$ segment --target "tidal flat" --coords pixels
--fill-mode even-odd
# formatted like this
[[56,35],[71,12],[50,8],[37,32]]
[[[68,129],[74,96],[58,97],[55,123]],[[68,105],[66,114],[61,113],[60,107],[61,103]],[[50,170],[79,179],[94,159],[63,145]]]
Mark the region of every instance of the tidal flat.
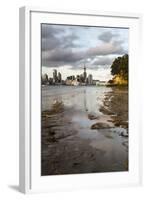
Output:
[[41,175],[55,175],[88,173],[128,171],[128,130],[128,88],[126,87],[86,86],[44,86],[42,89],[42,102],[41,125]]

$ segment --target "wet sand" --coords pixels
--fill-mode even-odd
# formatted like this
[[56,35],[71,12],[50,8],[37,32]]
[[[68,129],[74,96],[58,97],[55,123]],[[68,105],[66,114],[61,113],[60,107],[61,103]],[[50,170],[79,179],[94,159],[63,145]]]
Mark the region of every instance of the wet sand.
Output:
[[103,87],[69,87],[63,86],[60,88],[53,88],[47,87],[42,89],[42,119],[41,142],[41,175],[73,174],[99,172],[128,171],[128,92],[127,88],[119,88],[115,87],[111,88]]

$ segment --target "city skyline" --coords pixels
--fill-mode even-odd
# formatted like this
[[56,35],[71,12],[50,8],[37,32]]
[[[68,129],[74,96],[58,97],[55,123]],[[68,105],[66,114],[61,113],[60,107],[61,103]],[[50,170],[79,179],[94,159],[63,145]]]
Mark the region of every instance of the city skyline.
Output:
[[76,77],[73,73],[71,76],[68,76],[64,79],[62,79],[62,74],[56,69],[55,68],[52,72],[52,76],[48,76],[48,74],[46,73],[41,76],[42,85],[62,85],[79,86],[96,85],[108,85],[109,83],[110,82],[101,80],[93,79],[93,75],[86,72],[86,68],[85,63],[83,69],[83,70],[81,74],[76,75]]
[[[106,76],[104,73],[104,69],[99,71],[96,75],[96,72],[87,68],[88,72],[88,74],[92,74],[93,75],[93,79],[98,80],[107,81],[111,79],[112,77],[111,72],[110,74],[110,69],[107,73],[106,71]],[[66,68],[65,73],[64,71],[64,67],[61,67],[56,69],[62,74],[62,79],[65,80],[67,76],[69,76],[73,75],[73,72],[76,77],[77,75],[82,73],[83,69],[81,69],[76,71],[70,70]],[[50,78],[52,75],[52,73],[55,68],[51,67],[53,68],[48,68],[50,69],[46,68],[44,68],[46,69],[42,68],[42,75],[47,74]]]
[[128,29],[122,28],[98,27],[73,26],[63,25],[56,25],[42,24],[41,32],[42,60],[42,74],[47,73],[50,77],[53,69],[57,69],[62,74],[62,78],[65,79],[66,76],[74,74],[76,75],[82,73],[82,68],[85,62],[89,74],[92,74],[94,79],[107,80],[111,79],[110,67],[114,59],[117,57],[128,53]]
[[[83,72],[83,73],[75,75],[73,73],[71,76],[69,75],[64,78],[65,79],[62,78],[62,74],[59,70],[58,72],[57,69],[53,69],[52,71],[52,75],[50,77],[49,74],[45,73],[42,73],[42,79],[44,76],[44,80],[45,79],[53,78],[55,83],[56,82],[58,81],[61,82],[63,80],[66,80],[68,77],[75,76],[73,77],[82,76],[84,77],[84,79],[88,78],[88,75],[86,71],[86,67],[84,63]],[[90,73],[89,75],[91,75]]]

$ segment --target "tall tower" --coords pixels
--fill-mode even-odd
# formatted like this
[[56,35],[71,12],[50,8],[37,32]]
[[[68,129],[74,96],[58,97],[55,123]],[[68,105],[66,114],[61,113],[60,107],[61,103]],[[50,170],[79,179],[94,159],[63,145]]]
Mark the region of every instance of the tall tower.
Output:
[[84,81],[86,81],[87,76],[86,72],[86,68],[84,63],[84,74],[83,72]]

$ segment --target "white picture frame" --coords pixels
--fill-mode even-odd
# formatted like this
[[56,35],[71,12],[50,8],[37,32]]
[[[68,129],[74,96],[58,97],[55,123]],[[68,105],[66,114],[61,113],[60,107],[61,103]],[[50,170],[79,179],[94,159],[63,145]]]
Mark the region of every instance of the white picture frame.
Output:
[[[140,57],[141,31],[141,25],[142,17],[140,14],[122,13],[91,11],[57,11],[44,8],[22,7],[20,10],[19,24],[20,30],[20,78],[20,145],[19,151],[20,155],[19,159],[20,171],[19,177],[20,183],[19,187],[21,192],[26,193],[40,192],[57,191],[65,191],[75,189],[95,189],[101,187],[106,187],[129,186],[140,185],[142,180],[142,131],[140,127],[140,106],[139,90],[140,86],[138,83],[140,79]],[[40,37],[40,23],[53,23],[64,24],[91,25],[121,27],[128,27],[130,31],[129,44],[129,53],[130,57],[129,66],[130,79],[129,86],[129,113],[130,125],[129,132],[133,134],[129,139],[129,172],[104,173],[73,175],[50,176],[44,177],[40,177],[40,107],[40,40],[38,41]]]

